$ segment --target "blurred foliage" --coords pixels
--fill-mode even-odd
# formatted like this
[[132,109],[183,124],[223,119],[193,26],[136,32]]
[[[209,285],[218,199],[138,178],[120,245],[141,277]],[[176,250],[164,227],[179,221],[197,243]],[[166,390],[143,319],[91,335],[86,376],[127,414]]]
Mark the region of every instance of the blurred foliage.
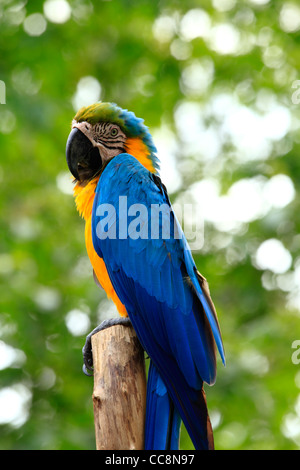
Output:
[[[296,93],[300,55],[300,13],[296,1],[237,0],[160,0],[110,0],[60,0],[58,11],[51,0],[0,0],[0,78],[6,86],[6,104],[0,104],[0,217],[1,231],[0,262],[0,449],[95,449],[92,403],[92,381],[81,373],[81,351],[86,333],[113,310],[93,281],[84,246],[84,226],[76,211],[69,189],[64,150],[76,106],[74,100],[82,77],[94,77],[101,86],[101,99],[115,102],[143,117],[150,129],[171,136],[173,158],[171,171],[176,170],[175,185],[169,187],[171,200],[188,197],[188,190],[203,180],[217,182],[220,193],[215,202],[225,201],[233,185],[239,181],[264,184],[277,174],[287,175],[292,194],[289,200],[280,184],[275,192],[276,204],[261,208],[255,198],[259,189],[241,198],[239,209],[245,204],[245,210],[235,214],[235,223],[229,227],[210,216],[210,192],[199,194],[207,209],[203,248],[194,254],[199,270],[208,278],[222,329],[227,359],[225,369],[219,360],[217,383],[206,389],[208,405],[214,426],[215,444],[217,449],[296,449],[300,444],[300,368],[291,361],[293,341],[300,339],[299,313],[300,309],[300,222],[299,189],[300,178],[299,139],[300,116]],[[263,241],[276,238],[288,251],[286,267],[274,257],[275,267],[260,266],[256,254]],[[183,429],[181,448],[193,448]],[[254,203],[257,212],[246,218]],[[276,192],[282,190],[282,205]],[[202,123],[197,127],[197,115]]]

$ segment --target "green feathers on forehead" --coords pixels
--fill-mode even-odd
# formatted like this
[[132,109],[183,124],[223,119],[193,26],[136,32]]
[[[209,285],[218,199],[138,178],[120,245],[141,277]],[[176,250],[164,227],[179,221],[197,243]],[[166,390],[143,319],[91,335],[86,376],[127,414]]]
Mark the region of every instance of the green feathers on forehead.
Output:
[[149,152],[149,156],[152,161],[154,168],[158,169],[159,165],[157,156],[156,155],[157,150],[155,146],[151,135],[148,129],[144,124],[144,120],[136,117],[134,113],[120,108],[115,103],[102,102],[98,102],[94,104],[80,109],[77,113],[74,118],[77,122],[81,122],[86,121],[91,124],[94,125],[99,122],[109,122],[117,124],[122,130],[128,138],[133,137],[140,137],[148,148]]
[[74,119],[78,122],[86,121],[93,125],[99,122],[113,122],[120,126],[124,132],[125,131],[124,124],[124,120],[121,119],[120,116],[122,109],[111,103],[99,102],[89,106],[81,108],[77,113]]

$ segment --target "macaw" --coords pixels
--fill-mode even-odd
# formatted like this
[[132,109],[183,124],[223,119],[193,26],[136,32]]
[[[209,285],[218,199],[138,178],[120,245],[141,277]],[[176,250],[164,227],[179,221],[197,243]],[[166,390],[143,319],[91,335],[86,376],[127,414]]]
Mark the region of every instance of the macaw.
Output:
[[[166,189],[158,174],[159,165],[156,148],[150,133],[143,120],[112,103],[99,102],[79,110],[73,120],[66,148],[67,165],[75,179],[74,193],[77,209],[85,220],[85,243],[96,281],[103,287],[107,295],[115,303],[121,318],[129,318],[140,342],[150,359],[147,387],[145,431],[145,450],[174,450],[179,448],[179,434],[182,420],[196,449],[214,449],[213,434],[208,413],[203,383],[214,384],[216,376],[216,347],[225,365],[225,356],[218,319],[209,291],[207,282],[197,269],[186,239],[172,208]],[[151,233],[151,210],[152,206],[169,208],[169,213],[162,212],[158,225],[158,233]],[[170,226],[168,237],[162,234],[165,225],[168,221]],[[139,217],[131,219],[138,211]]]

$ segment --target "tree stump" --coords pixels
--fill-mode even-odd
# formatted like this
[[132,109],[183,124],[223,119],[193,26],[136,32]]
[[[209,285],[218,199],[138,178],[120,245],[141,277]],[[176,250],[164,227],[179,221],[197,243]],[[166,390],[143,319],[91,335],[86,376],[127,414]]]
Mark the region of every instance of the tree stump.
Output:
[[97,333],[92,336],[92,347],[94,370],[94,378],[93,401],[95,426],[96,444],[97,450],[142,450],[144,445],[144,433],[146,402],[146,381],[144,353],[132,326],[114,325]]

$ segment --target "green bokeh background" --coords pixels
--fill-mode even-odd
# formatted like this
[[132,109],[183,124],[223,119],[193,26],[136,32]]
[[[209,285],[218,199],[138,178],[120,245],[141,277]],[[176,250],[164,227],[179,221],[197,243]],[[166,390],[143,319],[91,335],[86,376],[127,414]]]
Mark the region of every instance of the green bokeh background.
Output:
[[[60,24],[52,20],[42,0],[0,0],[0,79],[5,83],[5,101],[0,94],[0,227],[0,449],[95,449],[92,401],[92,379],[83,376],[81,352],[86,332],[114,310],[94,283],[84,247],[84,224],[76,212],[73,198],[68,192],[68,178],[64,153],[71,120],[75,112],[74,98],[82,77],[94,77],[101,85],[101,99],[114,102],[144,118],[151,131],[161,128],[161,134],[172,135],[172,166],[178,177],[170,192],[171,201],[187,197],[187,189],[205,178],[217,180],[221,195],[226,195],[233,184],[240,180],[266,181],[278,174],[288,175],[295,192],[289,203],[271,206],[250,220],[240,220],[234,228],[206,219],[203,248],[194,254],[198,267],[208,280],[222,329],[227,361],[225,369],[219,359],[217,382],[213,387],[206,387],[208,405],[214,427],[216,449],[297,449],[300,444],[300,366],[292,362],[292,343],[300,338],[299,314],[300,308],[300,221],[299,192],[300,172],[299,145],[300,109],[293,85],[300,76],[300,16],[296,1],[174,0],[110,0],[69,0],[71,16]],[[267,139],[267,152],[242,152],[230,134],[225,139],[221,124],[232,110],[225,102],[222,114],[214,115],[213,99],[221,94],[228,96],[252,115],[263,117],[274,103],[288,113],[289,123],[283,135],[279,112],[278,136]],[[204,134],[190,136],[189,129],[177,126],[176,117],[186,103],[198,110],[205,129],[213,129],[219,147],[212,156],[212,144],[196,151],[187,139],[202,139]],[[273,238],[279,240],[291,255],[291,263],[281,272],[260,266],[255,257],[260,243]],[[208,30],[204,36],[186,28],[188,13],[192,8],[196,19],[200,11]],[[193,449],[184,429],[181,439],[181,449]],[[70,318],[77,318],[81,326],[77,333],[70,329]],[[242,136],[246,135],[249,121],[241,119]],[[189,67],[196,64],[197,74],[193,80]],[[251,207],[252,195],[244,203]],[[288,15],[287,5],[295,9]]]

